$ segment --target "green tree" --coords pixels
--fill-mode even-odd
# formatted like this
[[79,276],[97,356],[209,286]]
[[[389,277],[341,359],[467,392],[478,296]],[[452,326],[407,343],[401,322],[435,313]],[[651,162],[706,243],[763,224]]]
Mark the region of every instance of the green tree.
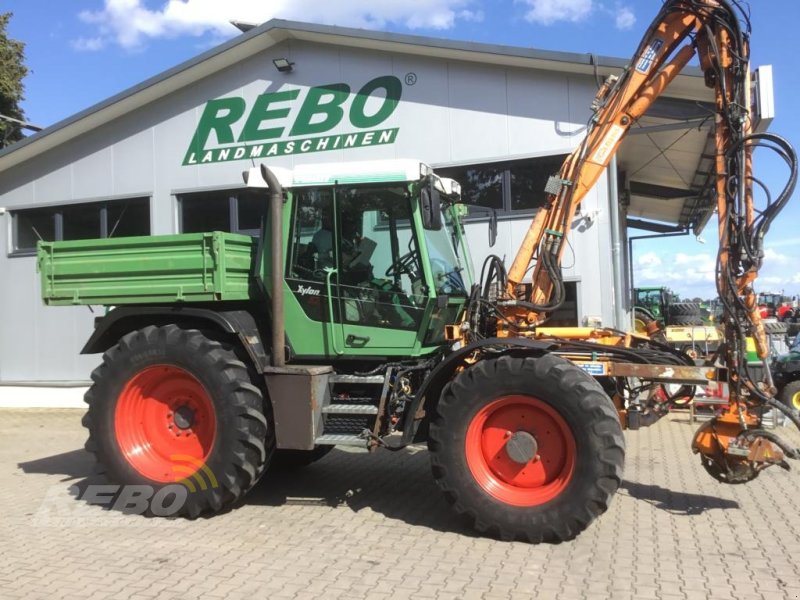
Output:
[[[0,115],[21,121],[25,121],[23,111],[20,106],[24,91],[23,80],[29,71],[24,63],[24,43],[10,38],[7,33],[7,27],[13,13],[0,13]],[[22,130],[19,124],[0,117],[0,149],[23,138]]]

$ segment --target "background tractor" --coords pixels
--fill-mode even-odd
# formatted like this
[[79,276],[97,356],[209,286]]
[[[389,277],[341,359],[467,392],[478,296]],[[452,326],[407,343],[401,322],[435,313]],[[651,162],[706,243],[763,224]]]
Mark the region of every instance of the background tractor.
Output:
[[681,302],[678,296],[665,287],[643,287],[634,289],[634,330],[643,334],[658,335],[669,344],[688,353],[694,357],[707,356],[716,351],[720,343],[720,336],[709,311],[696,302]]
[[634,289],[634,296],[635,330],[640,331],[646,331],[647,324],[653,321],[659,321],[666,326],[698,326],[704,324],[703,315],[700,304],[691,302],[681,302],[678,296],[665,287],[641,287]]
[[794,300],[790,297],[782,294],[770,293],[758,293],[758,304],[760,313],[762,318],[775,318],[782,321],[794,316],[795,306]]
[[800,337],[796,337],[789,350],[775,356],[772,365],[772,370],[779,397],[786,405],[791,407],[796,410],[800,410]]

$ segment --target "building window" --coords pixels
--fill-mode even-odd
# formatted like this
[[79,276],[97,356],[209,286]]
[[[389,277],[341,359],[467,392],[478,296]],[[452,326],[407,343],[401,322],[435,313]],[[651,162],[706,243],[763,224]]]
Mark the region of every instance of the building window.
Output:
[[63,233],[62,240],[74,240],[89,239],[103,237],[101,229],[101,216],[102,208],[88,204],[77,205],[64,207],[61,211]]
[[545,198],[544,188],[549,176],[557,173],[567,155],[554,155],[550,156],[497,163],[479,164],[436,169],[438,175],[453,178],[461,184],[463,200],[470,205],[470,215],[475,217],[486,216],[489,209],[495,209],[499,215],[510,215],[532,213],[544,204]]
[[187,233],[221,231],[248,234],[257,238],[260,234],[261,222],[266,210],[266,194],[248,190],[226,190],[182,194],[178,196],[180,215],[180,232]]
[[99,238],[150,235],[150,199],[146,197],[74,204],[43,208],[25,209],[11,211],[13,235],[13,254],[28,254],[34,252],[38,241],[62,241]]
[[503,196],[505,173],[505,169],[498,166],[483,166],[477,165],[451,170],[446,170],[440,174],[456,180],[462,185],[462,198],[468,204],[502,211],[504,207],[504,200]]
[[142,198],[135,201],[113,202],[108,203],[106,209],[106,227],[107,237],[115,238],[150,235],[150,203],[148,198]]
[[14,234],[14,251],[34,250],[38,240],[49,241],[56,241],[55,209],[30,209],[26,210],[15,211],[12,215]]

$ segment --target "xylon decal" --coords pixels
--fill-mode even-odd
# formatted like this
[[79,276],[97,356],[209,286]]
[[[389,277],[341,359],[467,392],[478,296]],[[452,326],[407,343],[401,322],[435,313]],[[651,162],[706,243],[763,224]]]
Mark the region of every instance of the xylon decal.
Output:
[[[249,108],[242,97],[229,97],[210,100],[206,104],[182,165],[190,165],[298,154],[376,145],[392,144],[396,139],[399,128],[379,128],[395,112],[402,93],[402,83],[395,76],[382,76],[368,82],[354,95],[346,83],[338,83],[309,88],[302,102],[298,102],[301,92],[300,88],[260,94]],[[325,135],[346,120],[352,132]],[[212,131],[217,144],[210,144]],[[371,98],[370,109],[366,105]]]

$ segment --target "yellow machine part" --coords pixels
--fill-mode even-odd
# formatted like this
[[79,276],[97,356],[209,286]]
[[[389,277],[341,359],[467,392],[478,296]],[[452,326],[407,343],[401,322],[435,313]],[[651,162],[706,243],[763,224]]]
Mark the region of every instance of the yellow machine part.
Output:
[[671,343],[691,344],[692,343],[719,342],[722,338],[716,327],[706,326],[667,326],[664,332],[666,339]]

